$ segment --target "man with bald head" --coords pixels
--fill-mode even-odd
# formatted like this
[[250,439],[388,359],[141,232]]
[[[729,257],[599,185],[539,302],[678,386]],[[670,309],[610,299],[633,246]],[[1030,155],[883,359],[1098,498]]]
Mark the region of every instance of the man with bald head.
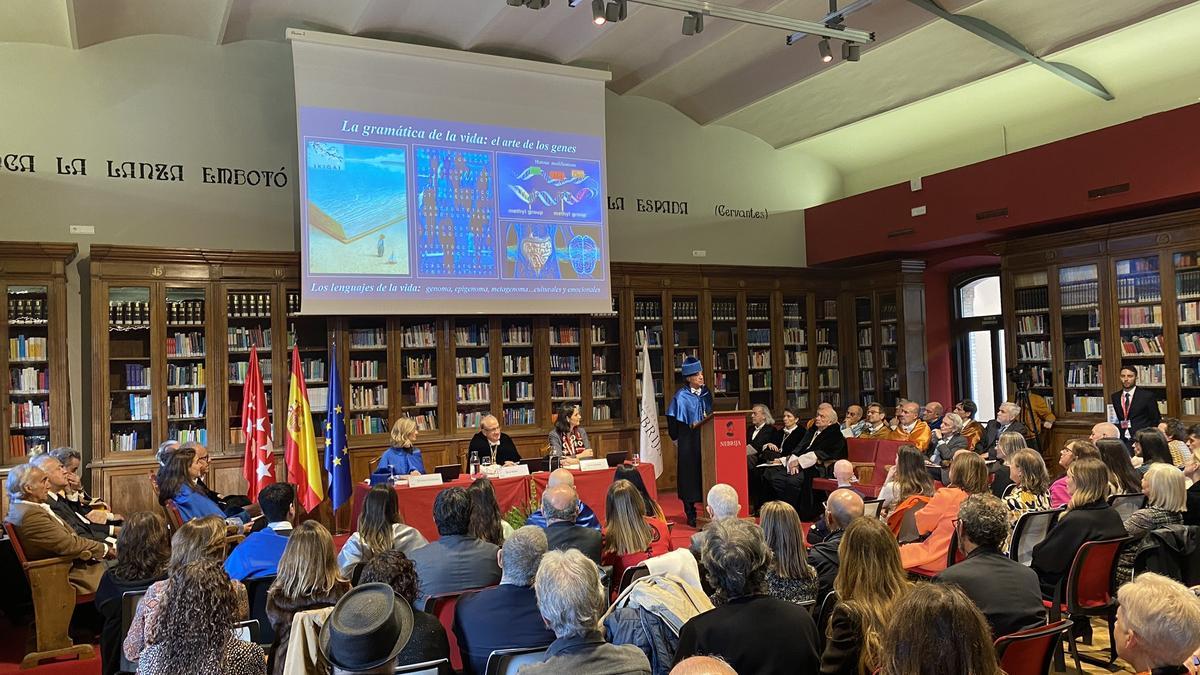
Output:
[[668,675],[738,675],[736,670],[723,659],[712,656],[693,656],[680,661],[672,669]]
[[825,540],[811,547],[808,553],[808,561],[816,569],[818,576],[818,601],[822,600],[831,591],[839,568],[839,559],[838,550],[844,530],[854,519],[864,515],[864,502],[861,496],[848,489],[838,489],[831,494],[826,503],[824,518],[830,531]]
[[864,417],[865,412],[862,406],[855,404],[851,404],[846,408],[846,412],[841,426],[843,435],[849,438],[859,437],[863,432],[867,425],[867,423]]
[[1115,424],[1108,422],[1102,422],[1093,426],[1089,439],[1094,443],[1104,438],[1115,439],[1119,439],[1120,435],[1120,431]]
[[888,438],[913,445],[922,450],[928,447],[932,432],[927,423],[923,420],[919,419],[920,405],[912,401],[907,401],[897,407],[896,413],[897,417],[897,423]]
[[545,530],[549,550],[560,550],[577,549],[594,562],[601,565],[601,534],[598,530],[576,524],[580,508],[580,503],[575,489],[570,485],[560,484],[548,488],[542,495],[542,512],[547,522]]
[[[547,484],[547,491],[557,486],[567,486],[575,493],[574,475],[569,469],[561,468],[550,473]],[[576,525],[593,529],[599,531],[601,526],[593,510],[586,504],[579,502],[579,511],[575,521]],[[532,525],[544,528],[549,524],[542,508],[527,517],[525,525]]]
[[847,458],[848,454],[846,438],[842,435],[836,413],[830,406],[818,409],[814,425],[789,455],[780,459],[785,469],[771,469],[771,473],[767,475],[767,482],[777,499],[785,501],[793,506],[802,519],[809,520],[816,517],[819,507],[814,497],[812,483],[816,477],[829,475],[830,468],[837,460]]
[[499,420],[493,415],[485,415],[480,422],[480,431],[471,438],[468,448],[468,453],[478,453],[480,458],[490,456],[494,464],[516,464],[520,459],[520,455],[511,437],[502,432]]
[[923,407],[921,417],[931,429],[937,429],[941,424],[943,416],[945,412],[942,403],[935,401],[929,401]]

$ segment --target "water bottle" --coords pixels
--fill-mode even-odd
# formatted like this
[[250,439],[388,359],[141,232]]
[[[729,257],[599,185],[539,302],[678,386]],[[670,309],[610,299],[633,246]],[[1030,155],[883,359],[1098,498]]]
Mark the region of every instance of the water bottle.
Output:
[[469,475],[478,475],[480,468],[479,452],[474,451],[470,453],[469,464]]

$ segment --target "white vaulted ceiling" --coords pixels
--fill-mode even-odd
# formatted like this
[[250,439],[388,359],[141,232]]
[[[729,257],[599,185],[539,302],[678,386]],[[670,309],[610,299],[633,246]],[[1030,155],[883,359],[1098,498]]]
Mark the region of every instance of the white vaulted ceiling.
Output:
[[[628,20],[596,28],[591,22],[589,2],[571,9],[565,0],[554,0],[542,11],[510,7],[504,0],[5,0],[0,3],[0,42],[36,42],[78,49],[106,41],[143,34],[173,34],[217,44],[249,40],[283,41],[285,27],[298,27],[608,69],[614,75],[609,87],[616,93],[643,96],[669,104],[701,124],[722,124],[748,132],[781,149],[903,110],[961,88],[988,82],[999,74],[1025,67],[1041,74],[1065,96],[1092,106],[1111,105],[905,0],[879,0],[847,18],[848,27],[876,32],[877,42],[865,48],[859,63],[820,63],[812,37],[787,47],[782,32],[708,17],[702,35],[681,36],[681,13],[630,3]],[[985,20],[1016,38],[1037,56],[1071,63],[1072,47],[1117,38],[1128,29],[1192,4],[1187,0],[941,0],[944,9]],[[828,0],[716,0],[721,3],[815,21],[828,11]],[[1113,92],[1142,91],[1137,78],[1154,79],[1154,67],[1121,70],[1118,64],[1080,64]],[[1144,44],[1120,46],[1156,50],[1164,31],[1194,37],[1200,34],[1199,3],[1161,26]],[[1037,103],[1017,96],[988,106],[1009,105],[1018,110]]]

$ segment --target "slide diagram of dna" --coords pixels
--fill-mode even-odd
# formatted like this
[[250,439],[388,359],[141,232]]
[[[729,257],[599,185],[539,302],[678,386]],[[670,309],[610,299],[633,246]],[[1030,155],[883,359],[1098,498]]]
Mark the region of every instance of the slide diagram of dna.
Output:
[[519,199],[528,205],[535,200],[546,206],[557,206],[562,209],[599,196],[597,190],[583,183],[590,181],[586,171],[579,169],[571,169],[569,174],[561,170],[545,170],[537,166],[529,166],[516,179],[523,182],[528,182],[535,178],[540,177],[553,188],[557,188],[556,194],[546,189],[527,190],[523,185],[511,183],[507,185]]

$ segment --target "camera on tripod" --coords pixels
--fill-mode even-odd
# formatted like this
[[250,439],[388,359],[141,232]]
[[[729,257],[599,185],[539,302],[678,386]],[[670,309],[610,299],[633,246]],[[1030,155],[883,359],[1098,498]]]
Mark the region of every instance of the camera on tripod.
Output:
[[1025,366],[1018,366],[1006,369],[1006,374],[1016,385],[1018,393],[1027,393],[1031,387],[1033,382],[1033,375],[1030,369]]

